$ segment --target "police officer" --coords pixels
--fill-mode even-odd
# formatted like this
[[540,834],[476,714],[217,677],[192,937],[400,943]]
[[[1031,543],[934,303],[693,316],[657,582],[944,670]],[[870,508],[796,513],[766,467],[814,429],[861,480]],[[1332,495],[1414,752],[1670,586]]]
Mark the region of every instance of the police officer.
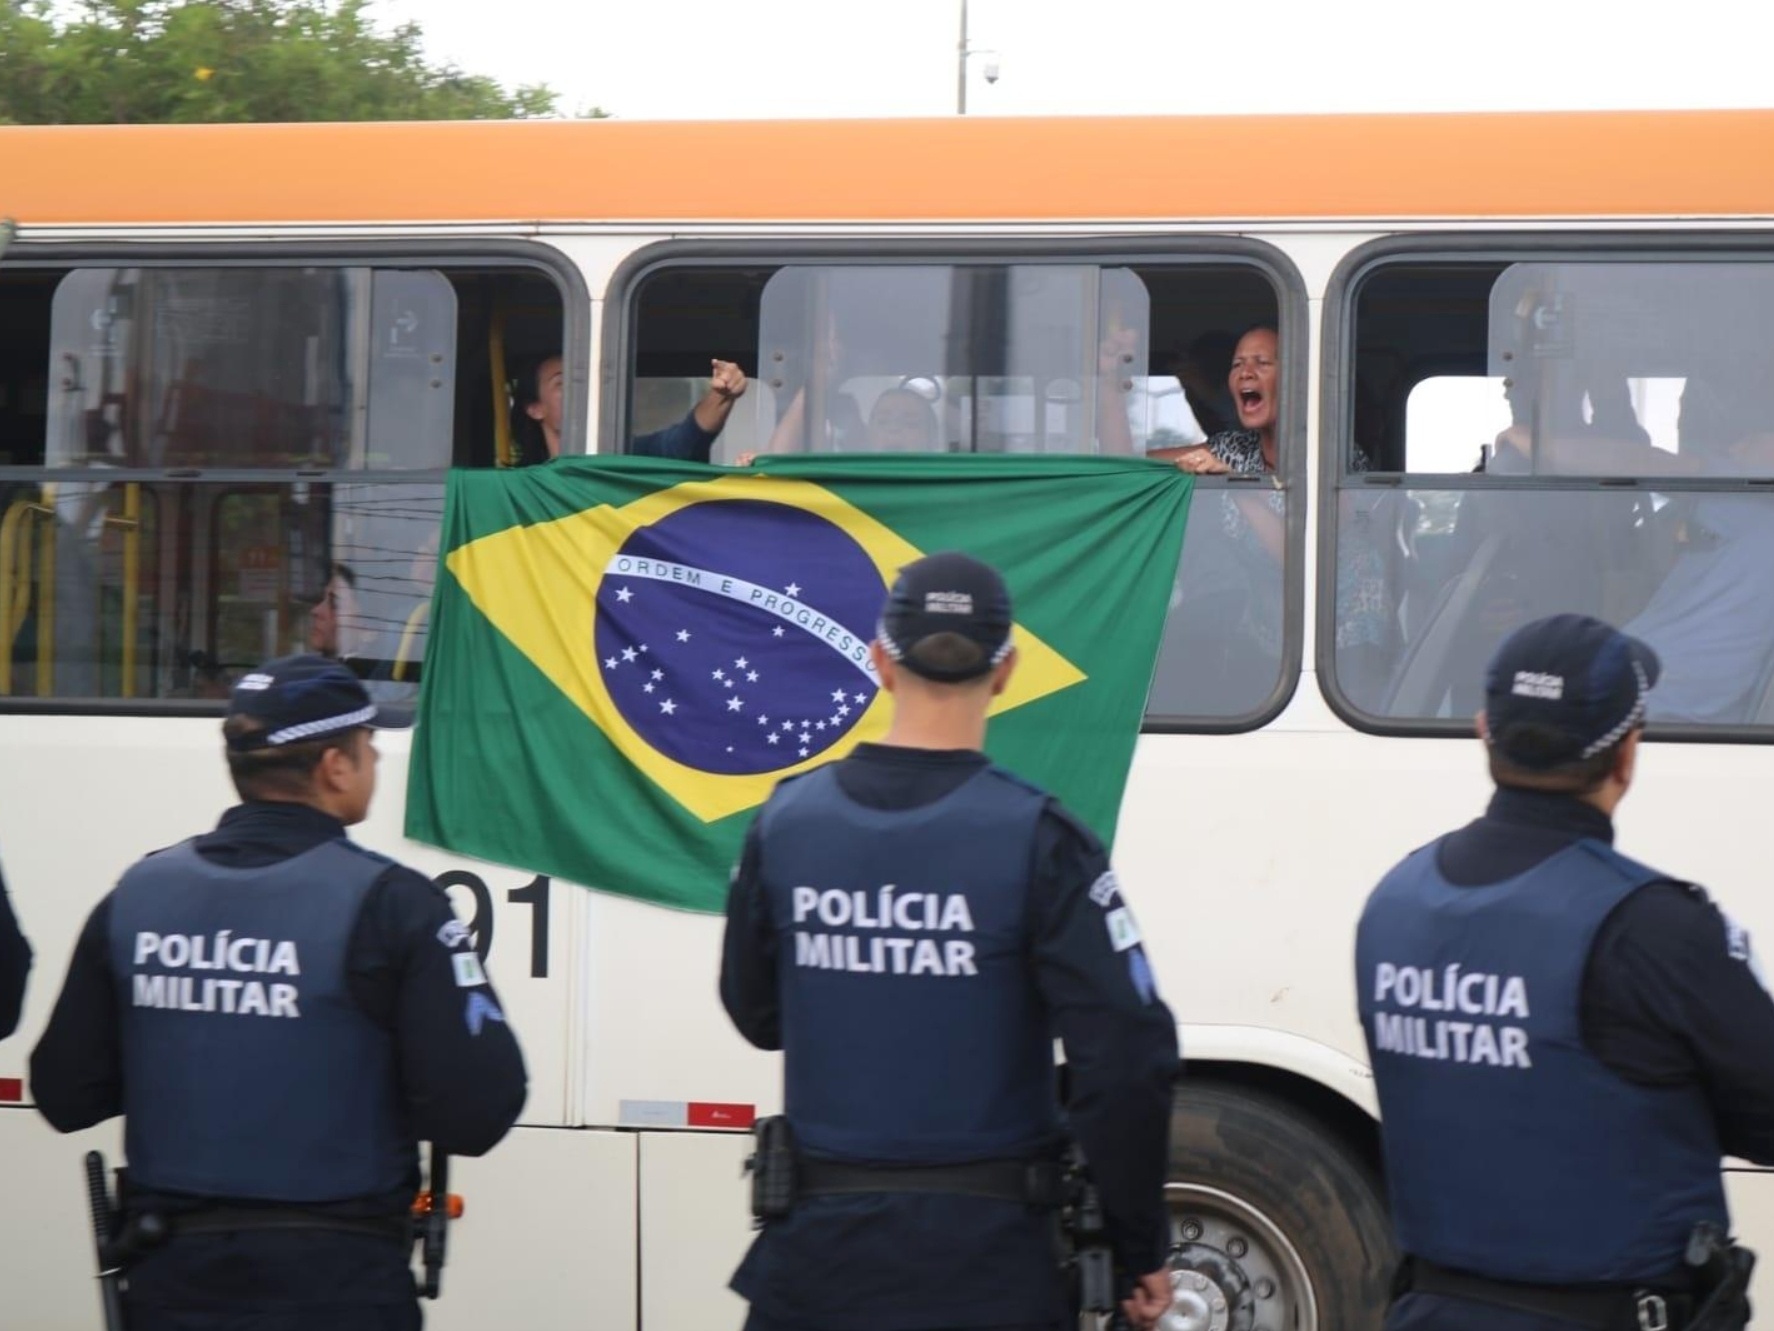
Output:
[[88,917],[52,1018],[30,1061],[37,1107],[58,1131],[73,1132],[123,1113],[129,1167],[125,1211],[167,1216],[172,1236],[126,1272],[130,1331],[217,1326],[347,1330],[418,1327],[409,1212],[419,1183],[417,1141],[457,1155],[481,1155],[502,1139],[527,1095],[523,1059],[478,957],[443,893],[422,875],[351,843],[345,830],[368,815],[378,763],[369,728],[406,722],[377,708],[349,669],[312,654],[271,661],[236,684],[223,727],[228,769],[243,802],[226,812],[216,830],[140,860]]
[[0,876],[0,1039],[10,1035],[17,1027],[21,1014],[27,977],[32,963],[32,951],[22,933],[8,897],[3,876]]
[[896,1331],[900,1328],[1060,1328],[1074,1316],[1030,1163],[1051,1158],[1062,1132],[1053,1061],[1054,1036],[1064,1041],[1069,1083],[1068,1119],[1098,1182],[1129,1316],[1145,1327],[1170,1306],[1164,1195],[1171,1088],[1179,1068],[1173,1017],[1157,995],[1138,932],[1100,842],[1049,795],[993,765],[982,752],[987,711],[1016,666],[1009,593],[996,571],[964,555],[944,552],[907,565],[892,589],[870,655],[895,708],[886,741],[780,785],[749,831],[730,892],[720,994],[739,1031],[755,1046],[785,1051],[785,1116],[797,1142],[797,1198],[788,1216],[768,1222],[731,1283],[752,1304],[747,1331]]
[[[1385,1157],[1399,1245],[1406,1257],[1387,1331],[1427,1327],[1516,1331],[1684,1326],[1707,1291],[1683,1261],[1690,1236],[1701,1221],[1727,1226],[1721,1156],[1774,1164],[1774,1005],[1754,970],[1747,936],[1696,888],[1614,851],[1612,814],[1633,783],[1648,695],[1660,671],[1651,649],[1591,617],[1562,615],[1528,624],[1505,641],[1487,669],[1485,710],[1477,720],[1497,790],[1484,817],[1410,855],[1372,893],[1358,928],[1356,984],[1382,1112]],[[1748,1310],[1735,1300],[1711,1326],[1742,1326]]]

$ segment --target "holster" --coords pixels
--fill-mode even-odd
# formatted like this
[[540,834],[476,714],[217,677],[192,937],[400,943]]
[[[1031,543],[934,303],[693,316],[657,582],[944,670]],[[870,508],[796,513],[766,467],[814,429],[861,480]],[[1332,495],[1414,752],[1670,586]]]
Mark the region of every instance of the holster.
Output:
[[1685,1256],[1685,1263],[1693,1273],[1697,1304],[1686,1326],[1686,1331],[1741,1331],[1749,1325],[1751,1313],[1748,1291],[1756,1260],[1755,1252],[1735,1243],[1716,1225],[1703,1221],[1692,1233]]

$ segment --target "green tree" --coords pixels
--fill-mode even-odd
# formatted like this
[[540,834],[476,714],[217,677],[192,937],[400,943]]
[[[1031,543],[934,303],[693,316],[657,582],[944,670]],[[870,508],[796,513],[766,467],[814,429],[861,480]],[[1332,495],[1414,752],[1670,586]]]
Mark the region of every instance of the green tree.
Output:
[[81,0],[77,5],[44,0],[0,0],[0,123],[39,124],[258,122],[527,118],[557,115],[558,95],[543,85],[527,85],[508,92],[492,79],[425,60],[420,26],[408,22],[385,32],[370,20],[371,0]]

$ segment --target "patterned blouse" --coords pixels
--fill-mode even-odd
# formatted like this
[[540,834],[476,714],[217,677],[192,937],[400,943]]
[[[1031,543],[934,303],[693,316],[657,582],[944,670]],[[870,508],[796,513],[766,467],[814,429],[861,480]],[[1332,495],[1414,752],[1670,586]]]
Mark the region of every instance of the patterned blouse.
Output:
[[[1339,650],[1367,645],[1385,646],[1388,641],[1386,580],[1380,540],[1347,535],[1338,542],[1335,645]],[[1268,473],[1258,431],[1230,430],[1211,435],[1205,443],[1210,452],[1236,474]],[[1279,579],[1256,579],[1258,586],[1273,594],[1262,596],[1266,604],[1247,613],[1246,625],[1266,647],[1279,653],[1281,621]],[[1241,508],[1229,495],[1222,509],[1223,530],[1250,553],[1264,553]],[[1269,489],[1262,497],[1279,520],[1285,517],[1285,493]],[[1358,444],[1353,451],[1351,471],[1362,474],[1370,469],[1370,460]],[[1364,529],[1371,515],[1365,511],[1359,515]]]

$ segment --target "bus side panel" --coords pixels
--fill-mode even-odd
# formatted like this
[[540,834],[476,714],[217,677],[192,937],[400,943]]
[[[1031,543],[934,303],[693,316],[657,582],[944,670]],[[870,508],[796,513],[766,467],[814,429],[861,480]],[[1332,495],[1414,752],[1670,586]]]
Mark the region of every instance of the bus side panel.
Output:
[[0,1209],[0,1325],[37,1331],[89,1331],[100,1323],[101,1311],[95,1278],[97,1269],[82,1159],[89,1150],[103,1151],[110,1169],[122,1165],[121,1119],[66,1137],[58,1135],[33,1109],[10,1107],[0,1110],[0,1161],[4,1161],[4,1184],[10,1204]]
[[630,1133],[519,1128],[484,1159],[451,1160],[450,1190],[464,1198],[464,1216],[452,1225],[441,1302],[426,1305],[426,1325],[439,1331],[505,1326],[535,1331],[636,1331],[637,1263],[635,1220],[638,1139]]
[[722,1133],[653,1132],[640,1134],[641,1324],[645,1331],[699,1331],[711,1327],[739,1327],[745,1318],[745,1304],[725,1286],[753,1237],[749,1222],[748,1186],[741,1169],[753,1143],[750,1134]]
[[1751,1290],[1751,1299],[1756,1309],[1767,1309],[1774,1298],[1774,1250],[1765,1236],[1774,1235],[1774,1176],[1763,1170],[1730,1169],[1726,1171],[1727,1198],[1731,1213],[1733,1235],[1746,1245],[1760,1252]]

